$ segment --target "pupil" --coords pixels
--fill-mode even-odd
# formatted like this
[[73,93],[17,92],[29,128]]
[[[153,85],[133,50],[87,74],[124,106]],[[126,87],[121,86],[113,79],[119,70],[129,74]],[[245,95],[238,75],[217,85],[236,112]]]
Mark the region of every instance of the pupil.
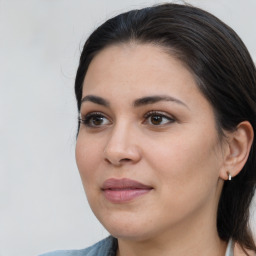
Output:
[[99,125],[103,122],[103,118],[101,116],[97,116],[93,118],[93,121],[94,125]]
[[151,121],[152,123],[157,125],[157,124],[161,123],[162,119],[162,117],[160,116],[152,116]]

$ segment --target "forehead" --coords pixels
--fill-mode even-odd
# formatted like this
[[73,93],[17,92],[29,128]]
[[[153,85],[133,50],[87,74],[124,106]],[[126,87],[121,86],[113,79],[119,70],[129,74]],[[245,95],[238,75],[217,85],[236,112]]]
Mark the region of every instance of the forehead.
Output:
[[123,87],[123,89],[136,89],[137,93],[141,89],[147,89],[160,88],[161,85],[169,87],[175,84],[179,83],[180,89],[185,85],[187,89],[196,89],[197,87],[194,77],[181,61],[167,53],[164,48],[150,44],[125,43],[112,46],[106,48],[96,55],[90,64],[84,80],[84,91],[91,90],[101,87],[101,89],[106,85],[110,90],[112,86],[118,88]]

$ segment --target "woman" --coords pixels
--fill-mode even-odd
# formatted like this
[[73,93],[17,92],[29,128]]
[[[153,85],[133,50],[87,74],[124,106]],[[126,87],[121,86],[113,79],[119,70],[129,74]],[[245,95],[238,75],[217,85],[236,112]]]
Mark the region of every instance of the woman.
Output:
[[76,78],[75,89],[79,114],[79,128],[77,137],[76,158],[78,167],[89,203],[95,215],[112,236],[85,250],[55,252],[49,255],[112,255],[122,256],[131,255],[233,255],[235,246],[235,255],[254,255],[256,251],[255,243],[248,225],[250,203],[254,194],[256,182],[255,160],[256,94],[256,74],[255,67],[247,50],[243,43],[233,30],[212,15],[198,8],[170,3],[128,12],[117,16],[107,21],[93,32],[87,41],[82,52]]

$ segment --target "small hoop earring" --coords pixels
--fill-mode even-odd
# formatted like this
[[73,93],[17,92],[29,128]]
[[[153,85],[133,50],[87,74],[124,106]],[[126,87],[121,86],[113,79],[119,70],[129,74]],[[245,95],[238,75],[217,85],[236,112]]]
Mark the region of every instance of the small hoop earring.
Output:
[[231,172],[227,172],[228,176],[228,180],[231,181],[232,179],[232,177],[230,173]]

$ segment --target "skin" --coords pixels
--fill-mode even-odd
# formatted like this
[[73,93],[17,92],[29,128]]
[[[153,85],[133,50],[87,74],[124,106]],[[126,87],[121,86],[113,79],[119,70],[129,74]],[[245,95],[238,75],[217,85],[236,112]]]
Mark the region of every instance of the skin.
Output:
[[[217,207],[224,179],[227,179],[226,171],[227,161],[232,162],[227,156],[231,151],[229,145],[220,140],[217,132],[213,108],[199,90],[193,76],[181,62],[168,54],[158,46],[129,43],[109,47],[100,52],[92,61],[87,72],[83,86],[83,98],[89,95],[100,97],[109,102],[107,106],[88,100],[84,100],[81,106],[81,117],[83,121],[90,113],[95,112],[101,116],[101,121],[92,117],[87,124],[82,123],[77,140],[76,151],[77,164],[89,203],[94,213],[99,220],[112,235],[118,238],[119,245],[117,255],[198,255],[225,255],[226,243],[220,240],[217,233],[216,222]],[[152,187],[151,192],[124,203],[112,203],[106,199],[101,189],[103,182],[110,178],[127,178],[135,180]],[[134,106],[134,102],[140,98],[157,95],[166,96],[176,99],[171,101],[163,100],[159,102]],[[154,124],[151,111],[157,111],[165,116],[153,115],[161,121]]]

